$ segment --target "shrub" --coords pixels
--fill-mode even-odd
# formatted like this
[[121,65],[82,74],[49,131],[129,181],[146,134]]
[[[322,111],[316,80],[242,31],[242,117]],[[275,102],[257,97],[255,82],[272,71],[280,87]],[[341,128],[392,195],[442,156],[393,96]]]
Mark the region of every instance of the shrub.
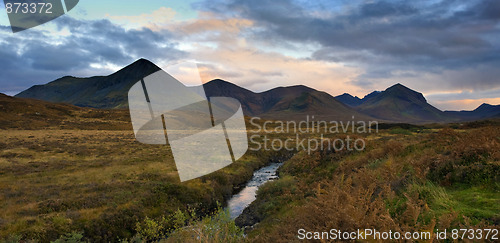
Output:
[[217,211],[212,215],[208,216],[193,224],[173,232],[167,239],[168,242],[224,242],[222,243],[230,242],[242,242],[244,238],[243,230],[235,225],[234,221],[230,217],[229,210],[225,210],[219,207]]
[[56,240],[52,243],[75,243],[86,242],[81,239],[83,239],[83,235],[82,232],[78,232],[74,231],[75,232],[68,233]]

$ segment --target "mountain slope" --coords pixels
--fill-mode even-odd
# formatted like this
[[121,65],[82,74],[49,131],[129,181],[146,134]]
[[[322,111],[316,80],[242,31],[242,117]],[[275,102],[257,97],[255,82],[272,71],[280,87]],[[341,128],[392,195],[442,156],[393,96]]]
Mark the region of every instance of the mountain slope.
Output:
[[[305,119],[307,115],[332,119],[350,120],[354,115],[357,119],[372,120],[369,116],[364,115],[342,104],[327,94],[302,85],[275,88],[261,93],[256,93],[233,84],[222,80],[214,80],[203,85],[208,97],[217,96],[223,96],[237,98],[241,103],[246,116],[259,116],[269,119]],[[51,102],[66,103],[82,107],[88,107],[109,109],[124,108],[128,107],[128,90],[141,78],[159,70],[157,66],[144,58],[139,60],[108,76],[101,76],[85,78],[79,78],[68,76],[60,78],[45,85],[36,85],[20,93],[16,97],[32,98]]]
[[496,117],[498,117],[500,114],[500,105],[492,105],[484,103],[474,110],[472,111],[475,113],[481,118]]
[[483,104],[476,108],[475,110],[471,111],[445,111],[446,114],[457,119],[463,120],[466,121],[483,119],[492,118],[496,118],[500,117],[500,105],[492,105],[484,103]]
[[156,65],[149,61],[144,59],[140,59],[135,62],[108,76],[98,76],[86,78],[82,78],[66,76],[53,81],[45,85],[36,85],[16,95],[16,97],[37,99],[52,102],[67,103],[83,107],[106,108],[127,108],[128,91],[132,85],[141,78],[154,72],[160,69]]
[[301,85],[286,87],[279,87],[260,93],[255,93],[251,91],[222,80],[218,79],[204,84],[205,91],[208,97],[217,96],[225,96],[235,98],[241,102],[245,115],[250,116],[257,116],[268,119],[291,120],[305,120],[308,115],[311,120],[312,116],[316,119],[320,119],[342,121],[352,120],[352,115],[357,120],[373,120],[373,118],[360,113],[353,109],[341,103],[329,94]]
[[24,130],[47,129],[75,129],[92,130],[99,129],[122,130],[127,130],[131,129],[129,114],[128,110],[122,110],[116,109],[112,110],[108,110],[79,107],[67,104],[55,103],[32,99],[13,97],[5,95],[0,93],[0,129],[20,129]]
[[440,122],[445,122],[453,120],[443,112],[429,104],[421,93],[412,90],[400,84],[393,85],[384,91],[370,97],[355,109],[363,113],[367,114],[376,118],[385,119],[397,122],[419,123]]
[[[279,119],[302,120],[309,116],[315,115],[317,119],[351,120],[353,115],[358,120],[371,120],[375,118],[381,121],[393,122],[416,123],[448,122],[478,119],[494,116],[499,116],[498,107],[485,104],[470,112],[443,112],[427,103],[422,94],[414,91],[400,84],[395,85],[381,92],[375,91],[367,95],[362,99],[346,94],[335,97],[302,85],[275,88],[261,93],[256,93],[220,79],[216,79],[203,85],[208,97],[215,96],[223,96],[237,98],[241,103],[246,116],[258,116],[269,119]],[[141,78],[160,69],[156,65],[145,59],[140,59],[111,75],[85,78],[66,76],[44,85],[36,85],[20,93],[16,97],[32,98],[51,102],[72,104],[77,106],[109,109],[128,108],[128,89]]]
[[376,96],[382,92],[379,91],[374,91],[369,94],[368,94],[361,99],[359,97],[350,95],[351,94],[345,93],[343,94],[335,97],[337,100],[346,105],[352,107],[356,107],[362,104],[366,101]]
[[354,107],[359,105],[363,103],[363,100],[356,96],[353,96],[347,93],[344,93],[344,94],[337,96],[335,96],[335,100],[336,99],[340,102],[351,107]]
[[244,113],[248,116],[258,114],[263,112],[263,107],[265,106],[265,102],[261,99],[259,95],[251,91],[226,81],[218,79],[215,79],[203,85],[205,90],[206,96],[209,97],[219,96],[235,98],[241,102]]

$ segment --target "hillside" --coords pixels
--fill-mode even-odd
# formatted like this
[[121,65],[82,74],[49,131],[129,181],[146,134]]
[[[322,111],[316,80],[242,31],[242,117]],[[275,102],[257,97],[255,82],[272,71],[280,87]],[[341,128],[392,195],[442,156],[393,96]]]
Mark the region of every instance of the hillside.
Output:
[[370,97],[360,105],[355,108],[362,113],[370,115],[376,118],[385,119],[397,122],[418,123],[447,122],[454,120],[443,112],[429,104],[421,93],[412,90],[400,84],[397,84],[390,87],[384,91]]
[[37,99],[51,102],[66,103],[82,107],[105,108],[103,109],[116,108],[127,108],[127,103],[128,91],[132,85],[136,83],[141,78],[159,70],[157,66],[151,62],[145,59],[140,59],[135,62],[112,74],[107,76],[98,76],[86,78],[82,78],[67,76],[58,79],[44,85],[36,85],[16,95],[16,97]]
[[[374,91],[361,99],[346,93],[342,95],[335,97],[323,92],[301,85],[275,88],[261,93],[257,93],[220,79],[216,79],[204,84],[207,97],[218,96],[233,97],[240,101],[245,115],[250,116],[257,116],[269,119],[294,120],[304,120],[308,115],[317,119],[332,120],[351,120],[353,116],[358,120],[378,120],[383,122],[404,123],[435,123],[467,121],[500,116],[500,107],[484,104],[471,112],[443,112],[429,104],[421,93],[412,90],[400,84],[395,85],[383,91]],[[20,93],[16,97],[30,98],[59,103],[66,103],[81,107],[89,107],[103,109],[126,109],[128,105],[128,89],[140,79],[160,69],[156,65],[146,59],[140,59],[135,62],[110,75],[85,78],[66,76],[44,85],[36,85]]]
[[[276,88],[260,93],[256,93],[219,79],[204,84],[207,96],[226,96],[238,99],[242,104],[245,115],[250,116],[258,116],[269,119],[280,119],[305,120],[307,115],[317,118],[336,120],[351,120],[353,115],[358,120],[373,120],[372,117],[362,114],[344,105],[328,94],[302,85]],[[68,76],[58,79],[44,85],[36,85],[20,93],[16,97],[37,99],[52,102],[67,103],[82,107],[90,107],[104,109],[128,108],[127,94],[131,86],[141,78],[159,69],[156,65],[144,59],[139,60],[108,76],[101,76],[85,78],[79,78]]]
[[352,107],[356,107],[362,104],[366,101],[376,96],[382,92],[380,91],[374,91],[366,95],[362,98],[360,98],[356,96],[352,96],[351,94],[347,93],[337,96],[335,96],[335,99],[348,106]]
[[335,100],[336,99],[340,102],[351,107],[354,107],[359,105],[363,103],[363,100],[356,96],[353,96],[347,93],[344,93],[344,94],[337,96],[335,96]]
[[13,97],[2,94],[0,94],[0,130],[5,129],[19,129],[26,130],[49,129],[79,129],[94,130],[98,129],[121,130],[126,130],[131,129],[129,114],[128,110],[107,110],[77,107],[73,105],[58,103],[54,103],[32,99]]
[[484,103],[472,111],[445,111],[446,114],[450,116],[454,117],[458,119],[467,121],[491,118],[496,118],[500,117],[500,105],[492,105]]
[[295,120],[305,120],[307,116],[311,117],[313,116],[317,119],[321,119],[343,121],[352,120],[352,115],[357,120],[373,120],[373,118],[360,113],[353,109],[342,104],[329,94],[315,90],[306,86],[301,85],[275,88],[261,93],[255,93],[223,80],[218,79],[207,83],[204,85],[207,96],[226,96],[235,98],[241,102],[245,115],[250,116],[257,116],[268,119]]

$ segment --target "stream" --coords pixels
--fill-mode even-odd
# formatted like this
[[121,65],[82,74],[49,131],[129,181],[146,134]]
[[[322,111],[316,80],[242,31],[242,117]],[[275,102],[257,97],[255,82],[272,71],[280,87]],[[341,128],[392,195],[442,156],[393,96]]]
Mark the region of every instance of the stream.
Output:
[[243,211],[247,207],[256,199],[256,194],[258,187],[259,187],[270,180],[277,179],[277,169],[284,163],[273,163],[269,165],[264,167],[263,167],[258,170],[254,171],[252,179],[248,181],[243,189],[238,193],[233,195],[229,200],[227,206],[230,212],[231,219],[236,219]]

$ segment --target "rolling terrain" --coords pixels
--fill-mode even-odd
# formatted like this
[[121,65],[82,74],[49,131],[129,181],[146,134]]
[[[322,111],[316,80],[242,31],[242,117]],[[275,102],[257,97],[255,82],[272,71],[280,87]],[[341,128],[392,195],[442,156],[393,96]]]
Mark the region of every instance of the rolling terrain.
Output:
[[[373,120],[373,118],[357,111],[341,103],[330,95],[302,85],[287,87],[281,87],[260,93],[255,93],[226,81],[217,79],[204,84],[207,97],[216,96],[226,96],[238,99],[241,103],[246,116],[258,116],[269,119],[278,119],[305,120],[307,115],[314,116],[318,119],[341,120],[352,120],[353,115],[357,120]],[[141,78],[159,69],[156,65],[144,59],[141,59],[135,62],[111,75],[86,78],[78,78],[67,76],[44,85],[36,85],[20,93],[15,97],[38,99],[50,102],[68,103],[76,106],[106,109],[128,108],[127,97],[129,88]]]
[[114,108],[128,108],[127,104],[128,90],[141,78],[157,71],[159,68],[148,60],[140,59],[135,62],[108,76],[98,76],[86,78],[82,78],[70,76],[63,77],[44,85],[36,85],[16,95],[16,97],[37,99],[52,102],[73,104],[74,105],[84,107],[103,108],[107,109]]
[[385,119],[396,122],[419,123],[446,122],[454,121],[443,112],[429,104],[421,93],[412,90],[400,84],[396,84],[381,92],[366,99],[363,103],[356,107],[356,110],[379,119]]
[[[346,93],[342,95],[335,97],[323,92],[301,85],[285,87],[279,87],[263,92],[257,93],[220,79],[216,79],[204,84],[205,91],[208,97],[215,96],[223,96],[232,97],[241,101],[245,116],[257,116],[268,119],[281,120],[304,120],[308,115],[317,119],[342,121],[351,120],[353,116],[358,120],[377,120],[383,122],[420,124],[429,123],[442,123],[477,120],[500,116],[500,107],[484,104],[473,111],[454,112],[450,111],[444,112],[430,105],[422,94],[399,84],[394,85],[383,91],[374,91],[361,99]],[[81,107],[89,107],[103,109],[126,109],[128,105],[128,89],[141,78],[160,69],[156,65],[145,59],[141,59],[108,76],[101,76],[85,78],[79,78],[68,76],[56,80],[44,85],[36,85],[16,95],[16,97],[37,99],[51,102],[66,103]]]
[[[160,240],[187,242],[216,238],[223,242],[251,242],[294,241],[298,228],[322,229],[326,227],[345,231],[361,228],[375,228],[382,230],[427,232],[437,230],[463,228],[499,228],[500,124],[498,120],[486,120],[462,123],[465,119],[473,120],[498,117],[497,106],[484,104],[474,111],[442,112],[428,104],[422,94],[400,85],[367,95],[357,106],[342,104],[339,99],[305,86],[279,87],[259,94],[222,80],[215,80],[204,84],[208,96],[229,96],[240,100],[246,115],[272,119],[304,119],[305,115],[319,114],[318,119],[343,119],[355,115],[357,119],[379,117],[397,122],[426,123],[433,121],[461,121],[456,123],[427,125],[383,124],[373,133],[320,134],[316,133],[299,134],[305,138],[320,138],[325,142],[348,136],[366,141],[366,149],[361,151],[342,149],[336,151],[320,150],[309,153],[306,148],[295,151],[248,151],[240,160],[216,172],[180,184],[169,145],[152,145],[139,143],[135,139],[127,109],[118,109],[126,104],[126,94],[113,93],[121,99],[103,99],[105,109],[73,105],[69,102],[57,103],[0,94],[0,238],[1,242],[47,242],[57,240],[64,242],[150,242]],[[281,178],[263,185],[257,192],[257,200],[234,221],[223,211],[224,202],[252,176],[253,171],[273,161],[285,162],[279,172]],[[87,79],[96,97],[106,97],[110,87],[125,87],[133,81],[117,82],[102,89],[93,86],[106,85],[102,76],[99,83],[92,78]],[[272,134],[250,129],[248,135],[263,135],[282,140],[296,137],[294,132]],[[38,89],[56,93],[52,88],[57,87],[58,92],[66,92],[65,82],[57,81]],[[127,67],[141,67],[145,70],[154,70],[145,59]],[[254,225],[243,234],[242,226]],[[78,90],[84,98],[86,91]]]
[[118,109],[109,110],[75,106],[69,104],[49,102],[26,98],[11,97],[0,93],[0,130],[5,129],[31,130],[48,129],[87,129],[96,130],[100,129],[123,130],[132,129],[129,112],[128,110]]
[[472,111],[444,111],[447,115],[455,117],[459,119],[467,121],[483,119],[492,118],[499,118],[500,116],[500,105],[492,105],[484,103],[483,104],[479,106],[479,107]]
[[357,111],[341,103],[329,94],[315,90],[306,86],[301,85],[286,87],[279,87],[260,93],[256,93],[225,81],[217,79],[204,84],[205,91],[208,97],[215,96],[226,96],[234,98],[241,102],[245,115],[250,116],[258,116],[266,119],[277,120],[305,120],[308,115],[311,119],[312,115],[317,119],[343,121],[352,120],[353,115],[358,120],[373,120],[373,118]]

